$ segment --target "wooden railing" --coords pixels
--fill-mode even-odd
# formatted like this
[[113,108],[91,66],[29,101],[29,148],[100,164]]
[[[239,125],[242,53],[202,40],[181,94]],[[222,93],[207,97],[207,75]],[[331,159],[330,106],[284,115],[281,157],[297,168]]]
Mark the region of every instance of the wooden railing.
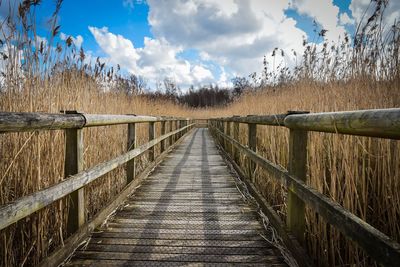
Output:
[[[107,173],[126,163],[127,175],[127,183],[126,190],[120,195],[128,195],[137,183],[133,183],[135,176],[135,158],[148,151],[150,162],[155,162],[154,147],[159,143],[161,155],[165,154],[167,141],[170,146],[176,142],[194,126],[193,120],[184,118],[125,115],[105,115],[83,114],[72,111],[67,111],[62,114],[34,113],[22,113],[0,112],[0,134],[12,132],[51,130],[65,130],[65,166],[64,173],[66,179],[55,185],[20,198],[10,203],[0,206],[0,230],[5,228],[64,197],[70,196],[70,204],[67,229],[68,235],[76,234],[71,239],[69,246],[71,250],[88,232],[101,223],[105,216],[117,206],[117,202],[111,204],[101,216],[91,222],[85,222],[85,205],[84,194],[85,186]],[[128,128],[127,145],[127,152],[109,161],[101,163],[89,169],[83,170],[83,129],[87,127],[94,127],[118,124],[127,124]],[[148,123],[148,142],[140,146],[136,146],[136,127],[137,123]],[[69,250],[56,254],[53,259],[46,262],[51,265],[58,264],[67,254]],[[161,135],[156,138],[155,134],[155,123],[161,123]]]
[[[400,139],[400,109],[382,109],[380,110],[364,110],[348,112],[334,112],[309,114],[305,112],[290,112],[278,115],[217,118],[209,120],[209,127],[214,136],[218,140],[225,152],[241,175],[246,176],[238,164],[239,152],[244,154],[251,160],[247,167],[251,177],[247,177],[246,182],[259,201],[265,201],[254,186],[254,171],[257,165],[266,170],[278,181],[288,189],[286,227],[302,245],[304,239],[305,227],[305,205],[307,205],[318,213],[329,223],[337,228],[347,237],[354,241],[370,255],[376,261],[386,266],[400,266],[400,244],[396,242],[375,228],[348,211],[332,200],[306,184],[307,148],[308,131],[314,131],[341,134],[357,135],[383,138]],[[290,129],[289,144],[289,162],[287,170],[258,155],[256,141],[257,125],[283,126]],[[244,123],[248,125],[248,146],[239,143],[239,123]],[[281,226],[280,219],[268,205],[264,205],[263,210],[268,214],[271,221],[277,228]],[[286,244],[290,246],[290,238],[284,238]],[[284,236],[286,231],[280,231]]]

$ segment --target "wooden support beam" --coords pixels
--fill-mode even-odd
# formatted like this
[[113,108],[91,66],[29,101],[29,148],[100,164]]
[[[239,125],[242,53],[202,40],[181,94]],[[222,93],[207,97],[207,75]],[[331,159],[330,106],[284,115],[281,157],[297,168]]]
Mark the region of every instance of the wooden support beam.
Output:
[[[257,151],[257,138],[256,140],[257,132],[257,124],[249,123],[248,126],[248,145],[249,149],[255,152]],[[249,158],[248,159],[248,167],[249,177],[252,182],[255,183],[255,177],[254,173],[256,168],[256,163],[254,162]]]
[[[166,121],[162,121],[161,124],[161,135],[164,135],[166,132]],[[166,147],[166,140],[162,140],[161,142],[160,149],[160,153],[163,153],[165,151]]]
[[[233,154],[232,153],[232,145],[227,139],[225,144],[226,146],[226,150],[229,155]],[[231,122],[227,121],[229,122],[226,122],[226,134],[231,137]]]
[[[148,140],[149,142],[153,140],[155,137],[155,123],[153,122],[149,122],[148,135]],[[155,151],[154,146],[150,148],[149,148],[148,152],[149,158],[149,162],[150,162],[154,161]]]
[[[289,146],[289,162],[288,171],[290,175],[304,182],[306,181],[307,167],[307,131],[299,130],[294,130],[290,129]],[[288,184],[287,213],[287,225],[290,231],[292,231],[300,243],[304,244],[305,222],[305,202],[296,195],[294,186],[292,184]]]
[[[236,139],[234,140],[239,141],[239,124],[238,122],[234,122],[233,125],[233,139]],[[239,164],[240,154],[238,149],[232,145],[233,153],[233,158],[236,163]]]
[[[169,123],[168,121],[169,129],[168,133],[169,133],[173,131],[173,121],[169,121]],[[170,147],[173,143],[173,136],[170,136],[168,139],[168,147]]]
[[[128,133],[127,148],[127,152],[136,148],[136,125],[135,123],[132,123],[128,124]],[[127,184],[134,180],[135,174],[135,160],[133,157],[133,159],[127,162]]]
[[[83,170],[83,134],[81,129],[65,129],[65,156],[64,177],[67,178],[72,175],[76,174]],[[69,199],[69,207],[67,227],[67,231],[68,235],[75,233],[81,225],[85,224],[85,210],[84,187],[71,193]]]

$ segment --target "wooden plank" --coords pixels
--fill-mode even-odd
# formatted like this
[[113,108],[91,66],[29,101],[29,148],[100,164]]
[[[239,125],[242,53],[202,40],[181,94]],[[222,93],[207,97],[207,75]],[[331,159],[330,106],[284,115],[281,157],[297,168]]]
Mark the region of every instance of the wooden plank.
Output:
[[[83,170],[83,135],[82,130],[78,129],[65,129],[65,153],[64,176],[66,179],[72,175],[75,175]],[[67,232],[69,235],[75,233],[81,225],[83,225],[85,221],[85,208],[84,187],[71,193],[69,199],[68,219],[67,226]]]
[[[129,123],[128,125],[127,152],[136,148],[136,124],[134,123]],[[127,184],[128,184],[134,179],[135,175],[135,158],[131,159],[133,160],[128,161],[126,166],[127,176]]]
[[334,226],[346,236],[358,244],[368,254],[376,261],[386,266],[400,266],[400,244],[396,242],[392,239],[355,215],[345,209],[331,199],[320,193],[316,190],[310,187],[303,182],[292,176],[283,168],[263,158],[254,152],[233,139],[225,135],[217,129],[214,130],[217,134],[229,140],[243,153],[244,153],[253,160],[260,166],[270,172],[275,179],[285,186],[289,184],[294,188],[294,192],[307,204],[309,205],[325,219],[326,221]]
[[137,176],[135,180],[130,183],[123,191],[118,194],[114,200],[113,200],[103,209],[89,222],[85,224],[72,236],[66,240],[64,246],[60,247],[40,263],[40,266],[44,267],[47,266],[56,266],[60,265],[87,236],[97,227],[118,207],[124,202],[126,198],[134,192],[142,181],[146,179],[150,172],[160,163],[161,163],[172,150],[182,142],[180,141],[171,146],[168,150],[165,151],[151,163]]
[[[289,160],[288,173],[299,180],[305,182],[307,174],[307,131],[297,130],[291,129],[289,139]],[[305,203],[296,195],[294,186],[292,184],[288,184],[287,212],[286,222],[289,230],[293,232],[293,233],[300,243],[304,245],[305,231]]]
[[113,245],[96,244],[92,243],[87,246],[85,250],[87,251],[106,252],[112,252],[137,253],[143,253],[166,254],[178,254],[184,251],[188,255],[192,254],[205,255],[275,255],[275,251],[269,248],[247,247],[198,247],[176,246],[139,246]]
[[324,132],[345,134],[367,136],[385,138],[400,139],[400,108],[394,108],[392,109],[385,109],[363,110],[354,111],[336,112],[316,113],[300,115],[291,115],[286,117],[284,121],[285,126],[293,129]]
[[[92,234],[89,244],[75,253],[69,265],[80,264],[83,260],[97,260],[101,262],[109,260],[118,261],[124,260],[125,264],[144,261],[150,261],[154,264],[159,265],[166,261],[174,261],[184,263],[191,262],[206,263],[242,263],[283,264],[283,259],[278,251],[269,244],[261,235],[269,236],[255,217],[255,209],[246,204],[237,190],[228,168],[222,167],[222,175],[214,175],[212,169],[209,165],[210,157],[208,152],[213,144],[206,129],[202,128],[194,130],[192,135],[187,136],[181,146],[175,152],[176,158],[167,158],[164,164],[155,169],[149,178],[148,182],[141,185],[109,222]],[[181,167],[193,161],[200,164],[190,167],[187,175],[182,175],[188,169]],[[213,186],[221,181],[225,183],[225,187]]]
[[140,155],[164,139],[183,130],[183,128],[157,138],[137,148],[115,158],[107,162],[101,163],[89,169],[72,176],[69,178],[57,184],[45,189],[41,190],[0,207],[0,230],[37,211],[58,200],[90,183],[100,177],[130,160]]
[[246,178],[246,176],[240,167],[225,151],[221,150],[225,157],[230,162],[240,178],[246,185],[250,193],[256,200],[264,214],[268,217],[269,221],[277,232],[279,236],[294,258],[299,266],[314,266],[312,262],[304,248],[300,244],[296,238],[289,232],[285,225],[281,220],[279,216],[275,211],[269,204],[262,195],[253,183]]
[[114,260],[137,261],[157,261],[155,262],[170,261],[171,258],[178,262],[199,262],[206,263],[210,262],[233,263],[252,263],[256,262],[263,263],[267,262],[271,263],[282,263],[282,259],[274,255],[273,256],[267,255],[213,255],[191,254],[167,254],[145,253],[135,253],[133,256],[131,253],[115,252],[106,252],[84,251],[77,251],[75,255],[76,255],[77,259],[105,260]]
[[[174,259],[169,260],[165,260],[161,262],[138,261],[134,260],[130,261],[122,260],[96,260],[80,259],[72,264],[67,264],[66,267],[71,266],[82,266],[111,267],[117,267],[140,266],[147,266],[151,265],[168,267],[169,266],[181,266],[183,265],[189,267],[200,267],[206,265],[198,262],[184,262],[174,261]],[[249,267],[264,267],[267,265],[264,263],[208,263],[207,266],[224,267],[231,267],[232,265],[236,266]],[[288,265],[276,263],[269,266],[277,267],[286,266]]]

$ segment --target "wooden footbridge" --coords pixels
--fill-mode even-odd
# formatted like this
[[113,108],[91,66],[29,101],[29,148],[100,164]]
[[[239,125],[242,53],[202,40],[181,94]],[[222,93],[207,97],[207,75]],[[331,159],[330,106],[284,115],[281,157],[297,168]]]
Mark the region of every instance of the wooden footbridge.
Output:
[[[56,266],[62,264],[69,266],[229,266],[233,265],[254,266],[313,266],[312,262],[301,245],[304,241],[305,205],[315,210],[328,222],[361,247],[376,261],[386,266],[400,266],[400,245],[310,186],[306,184],[307,132],[313,131],[400,139],[400,109],[387,109],[313,114],[298,112],[276,115],[221,118],[204,120],[128,115],[94,115],[68,112],[64,114],[20,113],[0,112],[0,133],[45,130],[65,130],[65,180],[55,185],[0,206],[0,230],[5,228],[58,200],[69,196],[70,202],[67,230],[69,236],[63,245],[42,261],[41,266]],[[127,153],[83,171],[83,128],[117,124],[128,124]],[[124,190],[90,221],[86,221],[85,210],[90,203],[85,202],[85,186],[107,173],[125,164],[126,168],[127,184]],[[257,154],[257,124],[290,128],[288,171]],[[288,188],[287,221],[283,223],[255,186],[253,174],[256,166],[265,169]],[[148,142],[140,146],[136,145],[136,127],[137,123],[148,123]],[[148,152],[149,164],[139,175],[135,170],[135,157]],[[239,123],[248,125],[248,143],[242,145],[239,141]],[[245,171],[238,163],[239,154],[244,154],[248,160]],[[155,123],[160,123],[160,135],[155,137]],[[280,237],[277,243],[272,242],[276,232]],[[155,156],[155,146],[160,146],[160,154]]]

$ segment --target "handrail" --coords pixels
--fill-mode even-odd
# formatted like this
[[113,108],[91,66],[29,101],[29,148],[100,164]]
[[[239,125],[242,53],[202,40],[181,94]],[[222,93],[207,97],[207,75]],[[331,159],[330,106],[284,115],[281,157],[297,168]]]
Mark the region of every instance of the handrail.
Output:
[[226,122],[231,122],[246,123],[275,126],[284,126],[291,129],[344,134],[395,139],[400,139],[400,108],[393,108],[389,109],[382,109],[362,110],[352,111],[334,112],[298,114],[300,112],[289,112],[284,114],[257,116],[251,115],[243,117],[235,116],[231,117],[217,118],[211,119]]
[[[5,228],[18,221],[68,195],[71,206],[69,210],[67,229],[69,235],[77,233],[85,222],[85,212],[84,187],[105,174],[126,163],[127,175],[127,186],[131,185],[135,175],[135,158],[148,150],[149,156],[149,161],[154,163],[159,159],[154,157],[154,146],[161,143],[160,153],[165,155],[167,141],[170,146],[191,130],[195,124],[192,119],[187,118],[122,115],[84,114],[73,111],[68,111],[63,114],[43,113],[0,112],[0,133],[46,130],[65,130],[65,164],[64,168],[65,180],[49,187],[0,206],[0,230]],[[87,170],[83,170],[83,128],[118,124],[127,124],[128,128],[127,145],[127,152],[108,161],[99,164]],[[148,123],[149,141],[136,148],[136,123]],[[159,137],[155,136],[155,122],[161,122],[161,133]],[[169,121],[169,127],[165,126]]]
[[16,132],[40,130],[45,130],[78,129],[88,127],[111,125],[134,123],[155,122],[181,120],[188,120],[188,118],[164,117],[159,116],[127,115],[109,115],[99,114],[69,113],[63,114],[59,113],[36,113],[14,112],[0,112],[0,133],[9,132]]
[[[221,146],[228,154],[232,153],[237,161],[237,151],[244,153],[253,163],[268,171],[274,178],[288,189],[288,203],[287,226],[300,241],[304,238],[304,229],[305,217],[304,204],[307,204],[317,212],[329,223],[333,225],[347,237],[353,240],[369,254],[372,258],[386,266],[400,266],[400,244],[390,238],[341,206],[336,202],[320,193],[305,183],[306,173],[307,131],[314,131],[369,136],[385,138],[400,139],[400,109],[383,109],[379,110],[368,110],[306,114],[285,114],[262,116],[233,117],[210,119],[209,126],[216,137],[220,137]],[[258,124],[286,127],[290,129],[289,148],[289,171],[271,162],[257,154],[255,144],[256,129],[253,125]],[[249,146],[242,145],[238,140],[238,123],[247,123],[249,128]],[[230,130],[232,121],[234,125],[234,137],[231,137]],[[252,171],[256,168],[249,163],[249,167]],[[231,149],[227,142],[233,146],[236,150]],[[248,181],[251,185],[251,174]],[[290,196],[295,194],[296,198]]]

